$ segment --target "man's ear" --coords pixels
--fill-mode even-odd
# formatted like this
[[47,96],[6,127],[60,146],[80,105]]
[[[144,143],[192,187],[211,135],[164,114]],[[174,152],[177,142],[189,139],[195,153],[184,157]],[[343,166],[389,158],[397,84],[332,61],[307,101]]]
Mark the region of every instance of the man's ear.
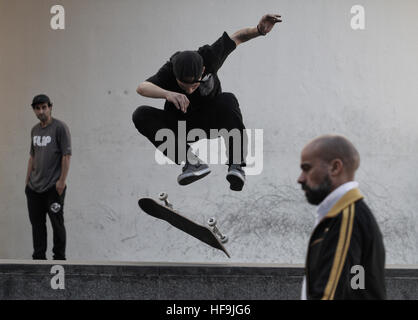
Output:
[[337,159],[332,160],[330,164],[330,172],[331,176],[335,176],[333,177],[340,175],[343,170],[344,165],[342,161],[342,160],[337,158]]

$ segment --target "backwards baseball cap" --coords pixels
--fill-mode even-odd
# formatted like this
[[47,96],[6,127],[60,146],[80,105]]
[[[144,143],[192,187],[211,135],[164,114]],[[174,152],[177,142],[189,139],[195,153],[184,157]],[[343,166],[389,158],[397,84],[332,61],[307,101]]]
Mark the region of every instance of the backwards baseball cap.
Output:
[[50,107],[52,105],[50,100],[48,96],[44,94],[40,94],[36,96],[33,99],[31,106],[34,107],[39,104],[47,103]]
[[170,60],[173,65],[173,71],[176,78],[181,81],[187,83],[193,83],[198,81],[202,74],[203,68],[203,59],[197,51],[181,51],[183,52],[178,52],[173,55]]

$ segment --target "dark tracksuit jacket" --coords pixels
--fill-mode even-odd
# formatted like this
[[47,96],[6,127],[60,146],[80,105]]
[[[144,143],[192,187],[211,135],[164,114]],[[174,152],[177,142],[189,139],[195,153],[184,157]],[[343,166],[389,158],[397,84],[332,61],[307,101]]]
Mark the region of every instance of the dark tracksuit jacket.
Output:
[[[305,268],[307,288],[307,298],[328,300],[339,299],[386,299],[386,294],[384,273],[385,257],[385,251],[381,232],[371,211],[364,201],[359,189],[352,189],[345,194],[334,206],[315,228],[310,238]],[[361,266],[363,271],[357,267],[353,266]],[[360,286],[364,282],[364,289]]]

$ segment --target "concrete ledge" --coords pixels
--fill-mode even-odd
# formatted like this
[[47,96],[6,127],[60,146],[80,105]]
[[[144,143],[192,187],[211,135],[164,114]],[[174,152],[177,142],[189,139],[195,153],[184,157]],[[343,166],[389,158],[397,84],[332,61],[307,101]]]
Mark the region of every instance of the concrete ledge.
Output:
[[[28,299],[113,299],[169,300],[298,300],[300,296],[301,284],[303,276],[303,265],[253,264],[213,264],[145,263],[114,262],[110,263],[98,262],[36,261],[0,260],[0,300]],[[418,266],[388,266],[386,276],[388,295],[388,299],[418,299]],[[56,275],[50,273],[53,265],[62,265],[65,273],[65,289],[51,289],[51,279]]]

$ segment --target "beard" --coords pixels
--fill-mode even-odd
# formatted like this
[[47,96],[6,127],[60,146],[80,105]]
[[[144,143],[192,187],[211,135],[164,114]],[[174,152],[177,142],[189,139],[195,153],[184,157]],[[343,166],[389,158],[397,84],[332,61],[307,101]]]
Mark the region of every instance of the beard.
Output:
[[322,182],[316,187],[312,188],[306,185],[307,184],[302,184],[302,188],[305,192],[305,197],[306,195],[307,200],[310,204],[317,205],[321,203],[331,192],[332,188],[332,183],[328,175],[326,175]]
[[43,115],[38,115],[38,119],[42,122],[46,122],[48,118],[45,114],[41,114]]

